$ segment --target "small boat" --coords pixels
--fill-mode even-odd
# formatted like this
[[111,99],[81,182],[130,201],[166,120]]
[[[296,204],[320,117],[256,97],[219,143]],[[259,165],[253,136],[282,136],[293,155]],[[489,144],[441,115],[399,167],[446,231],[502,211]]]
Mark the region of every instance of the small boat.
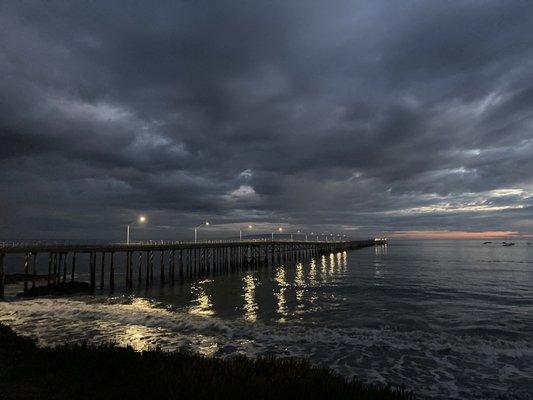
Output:
[[508,242],[510,243],[504,242],[503,242],[502,246],[506,247],[510,246],[514,246],[516,244],[513,242]]
[[487,241],[482,243],[485,245],[488,244],[492,244],[492,242],[491,241]]

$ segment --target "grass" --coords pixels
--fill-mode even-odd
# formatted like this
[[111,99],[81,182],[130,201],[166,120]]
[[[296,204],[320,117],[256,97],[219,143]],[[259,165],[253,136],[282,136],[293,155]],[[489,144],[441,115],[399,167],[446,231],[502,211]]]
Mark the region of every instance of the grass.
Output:
[[0,399],[188,399],[369,399],[414,399],[413,395],[403,390],[377,385],[366,384],[355,379],[347,379],[326,368],[317,367],[304,360],[280,358],[265,358],[253,359],[238,357],[223,360],[178,352],[165,352],[158,350],[136,352],[131,348],[118,347],[112,344],[96,345],[80,344],[59,346],[55,348],[39,347],[35,339],[18,336],[7,326],[0,324]]

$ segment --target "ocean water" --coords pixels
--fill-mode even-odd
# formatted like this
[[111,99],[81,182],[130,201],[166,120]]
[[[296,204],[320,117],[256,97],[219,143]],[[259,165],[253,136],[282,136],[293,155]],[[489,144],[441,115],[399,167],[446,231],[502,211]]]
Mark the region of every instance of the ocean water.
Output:
[[315,363],[331,367],[343,374],[370,381],[402,386],[414,391],[421,398],[454,399],[533,399],[533,246],[520,241],[513,247],[503,247],[498,243],[484,245],[479,241],[397,241],[385,246],[332,254],[307,262],[273,266],[184,281],[162,287],[156,285],[148,290],[142,286],[129,293],[97,293],[93,296],[22,300],[11,297],[0,305],[0,321],[12,326],[17,332],[38,337],[42,344],[53,345],[67,341],[88,340],[98,342],[114,341],[141,350],[158,346],[167,350],[183,349],[211,356],[224,357],[236,354],[308,357]]

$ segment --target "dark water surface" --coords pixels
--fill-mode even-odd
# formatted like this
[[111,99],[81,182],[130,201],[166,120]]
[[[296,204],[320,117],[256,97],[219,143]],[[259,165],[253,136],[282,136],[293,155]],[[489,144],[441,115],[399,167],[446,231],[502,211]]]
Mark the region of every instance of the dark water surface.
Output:
[[10,325],[18,332],[39,337],[45,345],[85,339],[96,341],[113,341],[139,349],[157,346],[167,349],[185,348],[211,356],[225,356],[238,353],[254,356],[267,354],[308,357],[315,362],[329,366],[346,375],[356,375],[364,379],[405,386],[423,397],[470,399],[531,399],[533,391],[533,247],[518,241],[515,247],[502,247],[498,244],[484,245],[477,241],[404,241],[386,246],[333,254],[311,262],[258,269],[180,283],[162,288],[156,286],[148,291],[140,288],[129,295],[109,294],[57,299],[11,300],[0,304],[0,320]]

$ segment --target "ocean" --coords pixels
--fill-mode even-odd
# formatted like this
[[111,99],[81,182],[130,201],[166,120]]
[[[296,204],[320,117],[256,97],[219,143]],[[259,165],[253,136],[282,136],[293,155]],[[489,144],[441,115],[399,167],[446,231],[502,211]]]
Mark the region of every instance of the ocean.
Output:
[[311,261],[252,269],[198,279],[186,279],[164,287],[157,285],[147,289],[142,285],[129,292],[119,290],[65,298],[17,299],[8,292],[8,301],[0,303],[0,321],[12,327],[19,333],[38,337],[42,345],[54,345],[68,341],[116,342],[140,350],[157,347],[167,350],[179,349],[216,357],[244,354],[253,357],[264,355],[305,357],[318,364],[330,367],[342,374],[373,382],[402,386],[414,391],[419,398],[454,399],[533,399],[533,246],[519,240],[514,247],[502,247],[500,241],[484,245],[481,241],[398,241],[388,245],[331,254]]

